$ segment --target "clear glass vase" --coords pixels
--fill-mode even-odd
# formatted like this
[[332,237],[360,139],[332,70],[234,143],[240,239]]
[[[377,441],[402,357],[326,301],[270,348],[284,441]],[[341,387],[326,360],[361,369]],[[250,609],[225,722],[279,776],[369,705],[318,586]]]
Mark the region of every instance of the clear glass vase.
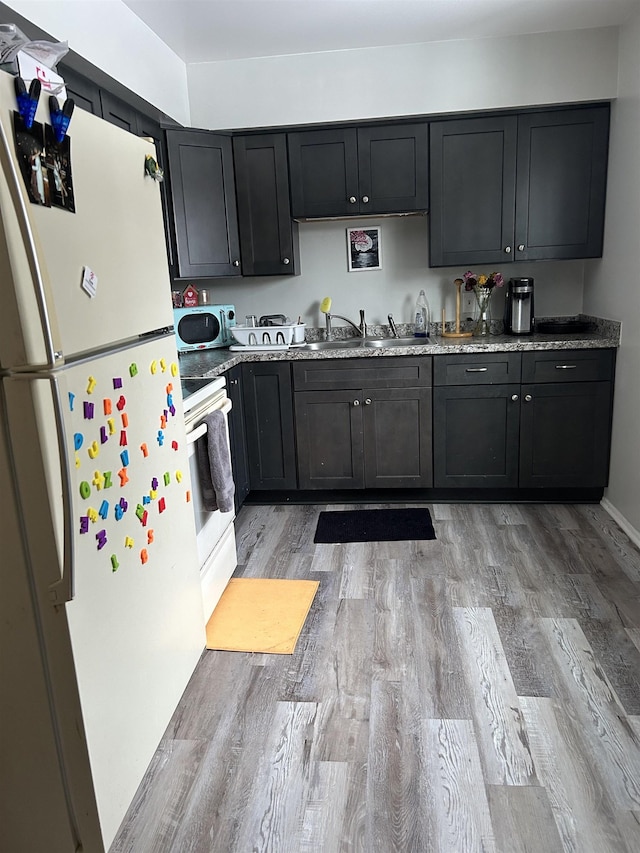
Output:
[[492,288],[482,287],[475,287],[475,293],[477,304],[477,318],[473,334],[476,336],[485,336],[490,334],[490,325],[491,321],[490,308],[490,304],[492,292]]

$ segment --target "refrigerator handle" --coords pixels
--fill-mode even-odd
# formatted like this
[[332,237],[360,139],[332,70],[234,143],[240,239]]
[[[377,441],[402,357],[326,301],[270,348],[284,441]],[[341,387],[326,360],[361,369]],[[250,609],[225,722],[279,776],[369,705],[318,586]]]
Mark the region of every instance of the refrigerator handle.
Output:
[[43,367],[55,367],[63,361],[63,354],[54,342],[54,334],[47,308],[46,288],[39,260],[34,236],[25,202],[20,188],[21,182],[12,157],[8,139],[4,127],[0,121],[0,162],[7,181],[7,185],[12,199],[15,215],[19,225],[34,287],[34,291],[37,304],[44,342],[47,362]]
[[66,437],[61,395],[57,376],[49,374],[55,417],[56,431],[61,473],[64,522],[63,565],[60,579],[49,586],[49,595],[52,605],[57,607],[74,599],[75,592],[75,580],[74,569],[75,561],[74,546],[73,509],[71,495],[71,487],[72,481],[70,460],[66,442]]

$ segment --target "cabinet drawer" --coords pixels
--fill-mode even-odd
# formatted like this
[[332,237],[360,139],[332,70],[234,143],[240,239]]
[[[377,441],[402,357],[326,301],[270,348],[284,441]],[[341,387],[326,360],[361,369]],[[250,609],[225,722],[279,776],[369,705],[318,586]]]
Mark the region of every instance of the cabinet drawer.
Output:
[[294,389],[298,391],[303,390],[331,390],[368,388],[373,389],[391,388],[430,387],[432,383],[432,356],[421,356],[419,357],[383,357],[360,359],[344,359],[294,362],[293,369]]
[[601,350],[564,350],[532,352],[523,354],[522,370],[522,381],[539,383],[613,380],[615,357],[615,350],[611,349]]
[[521,362],[521,353],[492,353],[486,355],[482,354],[456,355],[438,357],[434,358],[434,385],[457,385],[500,384],[520,382]]

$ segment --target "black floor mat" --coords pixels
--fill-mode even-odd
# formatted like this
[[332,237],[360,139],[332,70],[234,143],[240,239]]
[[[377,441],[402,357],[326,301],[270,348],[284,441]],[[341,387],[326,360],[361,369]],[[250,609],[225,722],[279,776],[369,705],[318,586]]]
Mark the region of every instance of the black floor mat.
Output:
[[431,540],[436,538],[429,510],[425,508],[394,508],[382,509],[327,511],[321,511],[314,539],[314,543],[337,543],[379,541]]

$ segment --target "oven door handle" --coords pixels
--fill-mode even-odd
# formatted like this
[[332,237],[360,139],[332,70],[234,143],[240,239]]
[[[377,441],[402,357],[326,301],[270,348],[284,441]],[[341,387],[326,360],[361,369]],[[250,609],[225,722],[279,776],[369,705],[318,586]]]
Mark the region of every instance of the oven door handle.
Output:
[[[187,433],[186,440],[188,446],[207,433],[207,427],[206,423],[201,423],[191,431]],[[231,400],[227,399],[219,409],[213,409],[212,411],[220,410],[226,415],[231,411],[232,405]]]

